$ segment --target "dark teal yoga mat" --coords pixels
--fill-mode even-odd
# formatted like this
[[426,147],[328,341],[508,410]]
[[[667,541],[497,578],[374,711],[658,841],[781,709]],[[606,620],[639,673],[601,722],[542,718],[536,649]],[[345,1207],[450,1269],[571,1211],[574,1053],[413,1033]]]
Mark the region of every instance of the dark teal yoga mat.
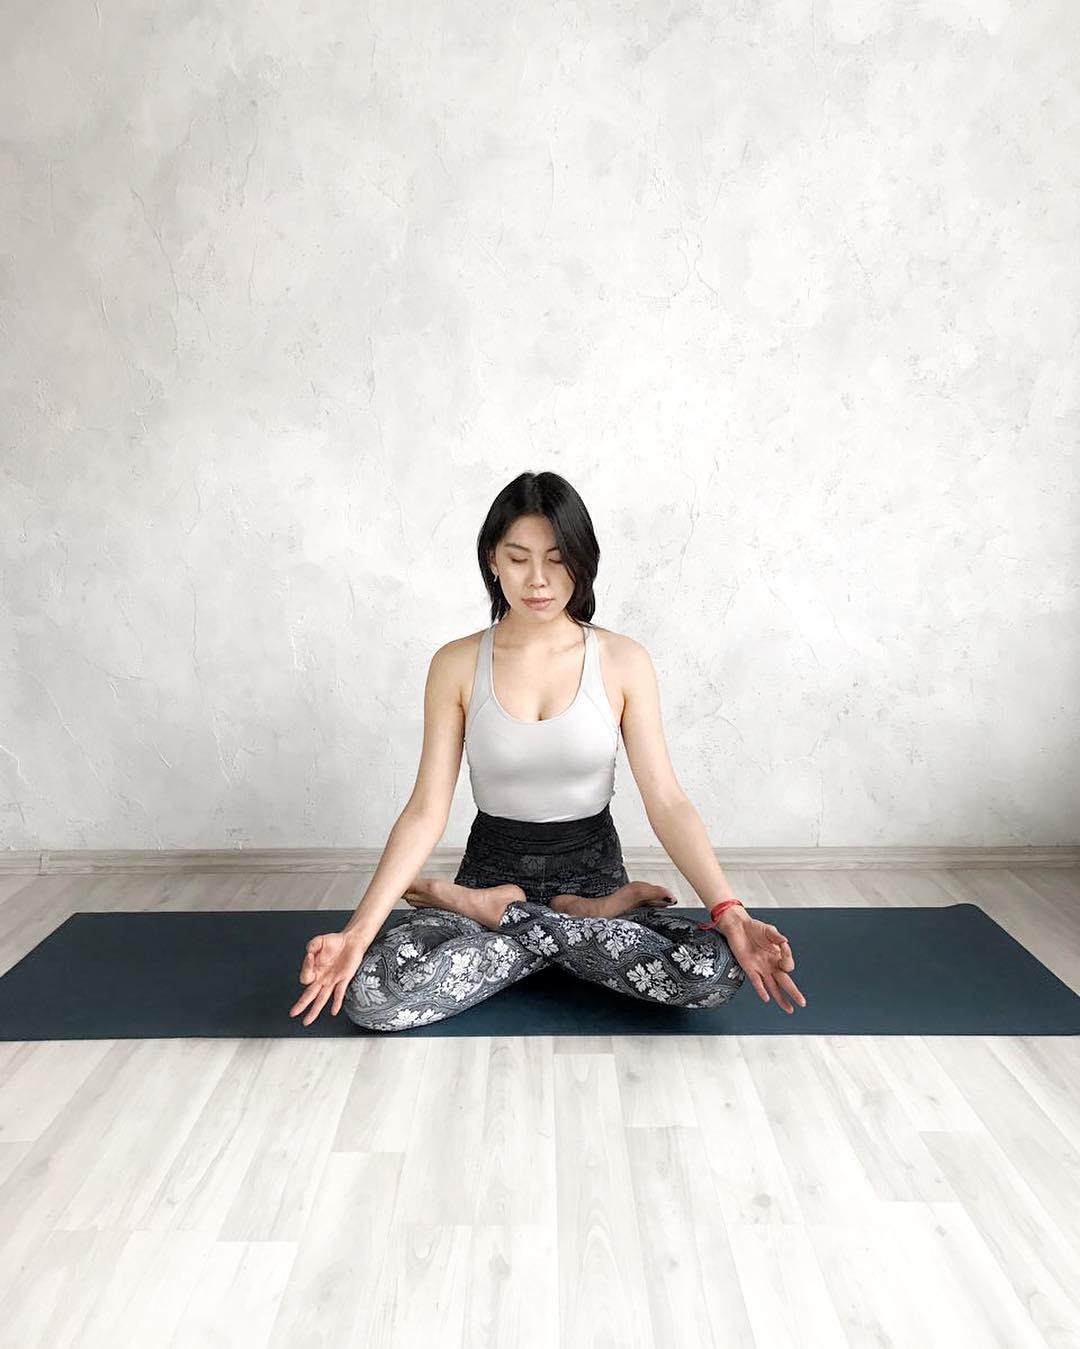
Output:
[[[395,1035],[430,1036],[620,1035],[624,1034],[1069,1035],[1080,1033],[1080,997],[976,905],[963,903],[940,907],[769,908],[750,911],[781,929],[791,942],[797,966],[793,976],[809,1004],[790,1015],[761,1001],[748,979],[727,1006],[708,1009],[679,1009],[632,998],[549,965],[471,1008],[428,1026],[393,1032],[367,1031],[326,1007],[308,1028],[287,1013],[303,991],[297,976],[308,939],[321,932],[341,930],[352,910],[75,913],[0,978],[0,1039],[10,1041],[105,1039]],[[665,910],[704,921],[703,908]],[[404,921],[414,910],[395,910],[386,926]]]

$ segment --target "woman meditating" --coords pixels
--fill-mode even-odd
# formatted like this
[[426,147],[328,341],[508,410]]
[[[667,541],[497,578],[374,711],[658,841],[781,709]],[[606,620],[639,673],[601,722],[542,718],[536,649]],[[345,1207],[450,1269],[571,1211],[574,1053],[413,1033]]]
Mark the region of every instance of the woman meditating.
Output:
[[[289,1013],[310,1026],[328,1001],[365,1029],[393,1031],[438,1021],[474,1005],[550,962],[628,996],[690,1009],[727,1004],[748,976],[763,1001],[773,999],[788,1015],[807,1002],[789,974],[796,967],[788,941],[776,927],[750,916],[725,881],[699,816],[677,782],[666,748],[655,672],[647,650],[633,639],[591,624],[599,550],[588,512],[576,490],[557,473],[523,473],[498,493],[478,534],[478,562],[491,602],[492,625],[437,649],[427,674],[423,744],[416,782],[355,913],[343,930],[311,939],[298,976],[306,988]],[[662,912],[678,900],[666,887],[628,879],[610,808],[619,732],[650,823],[661,844],[712,914],[707,925]],[[418,874],[445,830],[465,750],[476,812],[455,880]],[[418,911],[384,932],[383,923],[400,895]]]

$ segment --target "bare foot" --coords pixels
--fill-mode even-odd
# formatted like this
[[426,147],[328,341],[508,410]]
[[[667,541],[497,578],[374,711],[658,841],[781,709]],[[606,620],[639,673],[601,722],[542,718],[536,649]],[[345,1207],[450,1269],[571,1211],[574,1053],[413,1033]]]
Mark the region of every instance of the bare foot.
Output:
[[509,904],[526,902],[526,893],[520,886],[510,883],[488,888],[470,888],[442,878],[429,878],[417,877],[403,896],[409,904],[415,907],[443,908],[466,916],[493,930],[498,930],[502,918]]
[[640,881],[632,881],[613,893],[597,899],[589,899],[571,895],[561,895],[551,899],[550,906],[553,910],[577,916],[616,917],[635,908],[648,907],[666,908],[676,904],[677,900],[667,888]]

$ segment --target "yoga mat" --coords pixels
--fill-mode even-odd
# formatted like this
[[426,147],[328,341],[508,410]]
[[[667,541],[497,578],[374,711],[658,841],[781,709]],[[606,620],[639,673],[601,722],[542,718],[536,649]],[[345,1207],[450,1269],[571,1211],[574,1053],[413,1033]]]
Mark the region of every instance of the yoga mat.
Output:
[[[974,903],[938,907],[768,908],[750,912],[785,932],[797,961],[793,977],[809,1002],[789,1016],[772,1001],[763,1003],[747,979],[729,1004],[719,1008],[685,1009],[639,1000],[548,965],[472,1007],[431,1025],[391,1032],[367,1031],[326,1007],[308,1028],[287,1013],[303,991],[297,975],[310,937],[344,927],[352,910],[75,913],[0,978],[0,1039],[7,1041],[106,1039],[393,1035],[432,1036],[621,1035],[625,1034],[1060,1035],[1080,1034],[1080,997]],[[696,907],[664,910],[702,922],[706,911]],[[408,919],[412,909],[391,912],[386,927]]]

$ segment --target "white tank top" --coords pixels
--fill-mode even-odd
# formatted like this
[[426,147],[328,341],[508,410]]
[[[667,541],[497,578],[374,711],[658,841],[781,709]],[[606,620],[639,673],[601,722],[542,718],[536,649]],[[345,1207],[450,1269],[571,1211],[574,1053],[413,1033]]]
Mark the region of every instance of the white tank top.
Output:
[[532,822],[564,821],[594,816],[609,803],[614,793],[615,760],[619,741],[619,728],[605,690],[600,668],[598,636],[591,625],[584,625],[585,653],[582,677],[573,703],[560,714],[541,721],[521,720],[505,711],[495,697],[492,674],[494,623],[482,634],[466,721],[464,740],[473,797],[478,809],[490,815]]

